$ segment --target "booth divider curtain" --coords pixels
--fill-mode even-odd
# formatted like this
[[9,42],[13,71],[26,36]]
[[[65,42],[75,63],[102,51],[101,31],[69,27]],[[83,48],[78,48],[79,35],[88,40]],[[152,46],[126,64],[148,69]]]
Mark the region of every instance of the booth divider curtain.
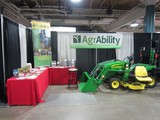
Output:
[[[156,42],[154,45],[152,42],[152,46],[153,48],[155,47],[159,47],[157,48],[159,53],[160,49],[160,34],[158,33],[134,33],[134,57],[135,63],[140,63],[138,62],[149,64],[150,62],[150,52],[151,44],[151,40],[153,41],[157,41]],[[142,46],[145,47],[145,51],[141,54],[143,54],[142,57],[143,55],[141,62],[140,59],[140,49]],[[158,57],[157,67],[159,67],[160,66],[160,62]]]
[[5,75],[6,80],[12,76],[13,76],[13,69],[16,69],[21,67],[21,62],[20,45],[18,24],[12,21],[7,18],[4,17],[4,22],[3,26],[4,32],[4,47],[5,57],[4,55],[5,59],[5,73],[6,77]]
[[80,77],[80,75],[84,72],[88,72],[90,73],[95,66],[96,64],[96,49],[76,49],[76,59],[77,57],[76,62],[76,66],[78,69],[78,77]]
[[108,60],[116,59],[116,53],[115,49],[97,49],[97,63],[98,63]]
[[[156,52],[159,53],[159,56],[160,56],[160,33],[153,33],[153,40],[154,40],[156,44],[154,45],[158,47]],[[158,68],[160,65],[160,57],[159,58],[158,56],[157,64],[156,64]]]
[[52,57],[53,62],[54,61],[58,61],[58,50],[57,37],[57,32],[51,32],[51,43]]
[[33,47],[32,34],[32,30],[27,28],[26,31],[27,47],[27,63],[31,63],[32,65],[33,68],[34,66],[34,60]]
[[116,59],[116,54],[115,49],[76,49],[76,66],[78,69],[78,77],[80,77],[81,76],[83,72],[87,72],[90,73],[97,64],[101,62],[109,60]]
[[63,62],[65,59],[70,60],[75,59],[76,61],[76,49],[70,48],[70,43],[73,38],[70,38],[70,35],[67,35],[71,33],[58,33],[58,39],[57,37],[58,47],[58,61]]
[[134,33],[134,61],[135,63],[139,63],[140,61],[140,48],[143,46],[145,46],[145,53],[143,53],[143,58],[141,62],[143,63],[147,63],[148,65],[150,58],[149,54],[150,56],[150,43],[149,42],[147,43],[144,42],[152,40],[151,39],[151,33]]
[[134,52],[134,38],[133,33],[127,32],[129,33],[120,33],[123,34],[122,48],[118,49],[116,49],[116,59],[122,60],[128,56],[133,56]]
[[20,24],[19,25],[19,30],[20,44],[21,58],[21,67],[22,67],[26,66],[27,60],[27,54],[26,41],[26,27]]

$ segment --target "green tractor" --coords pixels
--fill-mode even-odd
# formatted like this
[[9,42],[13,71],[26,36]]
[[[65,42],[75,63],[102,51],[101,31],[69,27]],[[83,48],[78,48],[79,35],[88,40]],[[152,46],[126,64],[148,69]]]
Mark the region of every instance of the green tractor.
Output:
[[[113,89],[117,89],[121,86],[134,90],[142,90],[148,87],[152,88],[156,86],[158,76],[159,77],[160,77],[159,70],[160,70],[159,66],[160,62],[159,57],[159,40],[154,41],[152,40],[146,40],[140,49],[140,63],[135,64],[131,64],[132,62],[132,57],[127,57],[123,60],[111,60],[107,61],[97,64],[90,74],[89,74],[86,72],[85,71],[79,79],[80,83],[79,85],[78,83],[79,90],[82,92],[96,92],[98,86],[104,82],[107,82],[110,88]],[[149,63],[147,64],[143,64],[145,60],[146,56],[145,55],[146,55],[148,56],[147,60],[149,60]],[[149,47],[146,50],[146,48],[148,44]],[[147,51],[145,51],[148,50],[149,52],[148,54]]]
[[80,83],[78,85],[80,91],[83,92],[96,92],[99,85],[103,83],[103,82],[107,82],[110,88],[113,89],[117,89],[121,86],[134,90],[142,90],[146,88],[147,87],[153,87],[156,85],[155,70],[156,66],[155,65],[143,64],[135,64],[131,65],[132,58],[131,57],[127,57],[127,59],[123,60],[111,60],[107,61],[97,64],[90,74],[89,74],[86,72],[85,71],[79,79]]

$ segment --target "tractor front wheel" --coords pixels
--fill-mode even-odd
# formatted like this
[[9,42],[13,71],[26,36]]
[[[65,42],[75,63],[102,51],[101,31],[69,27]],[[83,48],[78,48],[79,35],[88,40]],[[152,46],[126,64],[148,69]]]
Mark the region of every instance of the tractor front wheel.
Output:
[[119,88],[120,86],[120,80],[117,78],[111,78],[109,81],[109,86],[110,88],[115,90]]

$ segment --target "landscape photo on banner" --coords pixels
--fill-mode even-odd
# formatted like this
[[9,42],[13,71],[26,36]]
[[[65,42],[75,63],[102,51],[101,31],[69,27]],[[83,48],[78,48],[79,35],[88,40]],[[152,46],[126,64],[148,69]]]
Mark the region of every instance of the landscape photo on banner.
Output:
[[47,22],[35,21],[30,22],[32,23],[32,35],[33,43],[34,59],[34,65],[37,66],[46,66],[50,65],[50,64],[52,60],[51,42],[50,23]]
[[71,48],[121,48],[122,44],[123,34],[117,33],[74,33],[72,34],[71,35],[72,40],[71,43]]

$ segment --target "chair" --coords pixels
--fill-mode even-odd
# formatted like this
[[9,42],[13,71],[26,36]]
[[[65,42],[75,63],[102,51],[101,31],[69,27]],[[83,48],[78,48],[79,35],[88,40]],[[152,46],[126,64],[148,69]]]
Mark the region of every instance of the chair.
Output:
[[74,68],[69,68],[69,76],[68,87],[69,89],[70,85],[77,85],[77,73],[78,69]]
[[143,82],[151,82],[152,80],[148,75],[146,68],[143,66],[136,66],[135,71],[135,76],[138,81]]

